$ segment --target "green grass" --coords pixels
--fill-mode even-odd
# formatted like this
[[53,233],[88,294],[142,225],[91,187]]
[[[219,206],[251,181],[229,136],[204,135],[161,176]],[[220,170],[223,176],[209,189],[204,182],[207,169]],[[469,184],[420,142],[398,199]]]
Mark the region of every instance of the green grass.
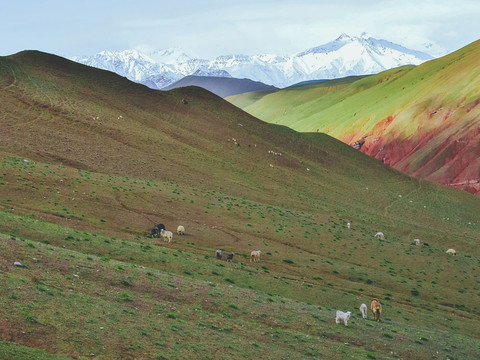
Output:
[[[26,53],[0,60],[0,84],[11,84],[0,93],[0,104],[5,109],[0,118],[6,129],[0,147],[0,331],[2,352],[22,346],[28,351],[45,350],[47,355],[83,359],[142,358],[294,358],[389,358],[393,357],[429,358],[434,350],[443,358],[478,358],[479,318],[478,298],[480,285],[475,273],[480,261],[478,212],[480,200],[466,193],[407,177],[323,134],[301,134],[282,126],[265,124],[198,88],[185,88],[166,93],[152,91],[114,75],[43,55]],[[361,319],[358,306],[376,296],[383,305],[382,322]],[[150,229],[160,222],[173,232],[180,223],[187,229],[185,236],[174,235],[172,244],[150,237]],[[348,327],[334,324],[336,309],[354,313]],[[235,253],[232,264],[215,258],[216,248]],[[248,261],[251,250],[263,250],[259,264]],[[449,258],[444,250],[455,246],[459,256]],[[412,246],[413,239],[418,237],[430,247]],[[373,237],[377,231],[385,232],[385,241]],[[267,151],[283,152],[281,158]],[[237,138],[239,147],[227,139]],[[25,266],[12,266],[18,260]]]
[[[107,262],[96,256],[39,243],[36,248],[27,247],[27,241],[20,239],[14,240],[2,237],[3,257],[32,259],[25,268],[12,268],[2,274],[2,292],[15,288],[16,299],[2,299],[2,313],[17,322],[8,326],[26,330],[25,338],[40,338],[39,346],[50,349],[45,334],[54,329],[59,336],[55,342],[55,353],[73,356],[87,357],[92,353],[99,358],[110,358],[118,356],[139,356],[151,358],[155,356],[203,358],[215,347],[219,358],[229,355],[248,357],[256,353],[269,357],[286,354],[294,358],[324,356],[330,358],[341,358],[345,352],[356,358],[362,358],[366,351],[380,358],[388,358],[392,351],[399,356],[409,353],[421,358],[427,358],[433,349],[446,356],[471,358],[478,353],[478,341],[473,337],[459,333],[451,338],[449,329],[433,329],[423,325],[415,325],[393,315],[397,306],[391,307],[384,303],[384,317],[379,325],[370,318],[363,320],[358,313],[346,327],[334,324],[335,307],[310,304],[239,287],[192,279],[148,267],[111,260]],[[181,264],[185,259],[172,257],[170,261]],[[417,310],[415,316],[425,316],[422,312]],[[12,345],[2,344],[2,348],[9,349]],[[355,308],[346,306],[346,309],[356,312]],[[461,318],[450,325],[459,325]],[[125,285],[124,279],[129,279],[129,284]],[[42,283],[41,289],[34,284]]]
[[26,347],[19,346],[2,340],[0,343],[0,359],[17,360],[27,360],[31,359],[40,360],[65,360],[69,359],[68,357],[60,356],[49,354],[42,350]]
[[479,191],[459,184],[463,181],[478,180],[478,140],[473,129],[478,127],[480,74],[476,60],[480,53],[480,43],[476,42],[447,56],[416,66],[405,66],[362,78],[353,82],[347,78],[343,83],[336,80],[288,88],[269,93],[249,93],[228,97],[229,101],[251,114],[267,122],[287,126],[300,132],[324,132],[349,144],[364,140],[362,151],[408,174],[444,184],[453,184],[474,193]]

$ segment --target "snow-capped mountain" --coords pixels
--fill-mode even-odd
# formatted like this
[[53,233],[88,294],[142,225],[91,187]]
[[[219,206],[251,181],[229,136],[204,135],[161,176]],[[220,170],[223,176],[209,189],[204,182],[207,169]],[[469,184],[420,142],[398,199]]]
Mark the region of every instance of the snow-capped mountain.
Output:
[[360,75],[377,73],[387,69],[409,64],[417,65],[425,61],[433,59],[433,57],[424,52],[412,50],[385,40],[375,39],[364,34],[358,38],[343,34],[332,42],[288,56],[282,56],[271,54],[249,56],[245,55],[232,55],[220,56],[213,60],[197,59],[186,54],[177,48],[162,50],[158,50],[148,54],[143,54],[135,50],[127,50],[119,52],[111,52],[105,51],[89,57],[76,57],[71,60],[92,66],[112,71],[128,78],[133,81],[141,83],[153,88],[161,89],[173,83],[186,76],[195,74],[204,76],[246,78],[278,87],[285,87],[299,82],[317,79],[326,79],[339,78],[354,75]]
[[181,48],[168,48],[170,49],[156,50],[149,53],[148,52],[148,56],[152,59],[160,63],[169,64],[184,63],[193,59],[187,54],[183,52]]

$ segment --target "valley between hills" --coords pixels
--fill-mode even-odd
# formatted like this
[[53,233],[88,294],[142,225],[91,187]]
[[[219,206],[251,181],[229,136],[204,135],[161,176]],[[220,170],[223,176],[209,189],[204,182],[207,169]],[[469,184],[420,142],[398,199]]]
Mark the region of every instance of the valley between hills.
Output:
[[[217,359],[262,357],[268,359],[476,359],[480,357],[479,198],[467,192],[404,174],[348,145],[364,133],[340,120],[324,134],[285,123],[273,124],[253,116],[204,89],[193,86],[166,91],[153,90],[112,73],[86,66],[39,51],[27,51],[0,58],[0,306],[0,359]],[[343,79],[335,88],[329,84],[320,92],[344,94],[356,86],[378,91],[374,85],[387,76],[383,86],[405,82],[400,75],[425,71],[424,80],[441,76],[420,66],[414,69],[405,68],[352,82]],[[376,297],[382,305],[381,322],[375,322],[371,313],[363,320],[358,309],[361,303],[369,304]],[[161,223],[174,233],[171,244],[150,236],[152,227]],[[353,312],[347,327],[335,323],[335,310]],[[464,104],[474,104],[474,90],[462,86],[457,89],[465,98]],[[215,249],[234,254],[232,263],[215,258]],[[460,107],[456,113],[476,114],[477,106]],[[443,116],[448,104],[440,102],[430,104]],[[251,250],[262,250],[260,262],[250,262]],[[346,144],[335,138],[337,129],[350,137]],[[373,149],[376,144],[367,139],[361,149]],[[186,235],[175,234],[178,224],[185,226]],[[369,109],[365,105],[358,117],[365,120]],[[287,108],[286,116],[302,107],[299,97],[298,107]],[[456,249],[456,257],[445,253],[450,247]],[[440,63],[426,63],[438,70]],[[375,128],[374,119],[364,127]],[[381,230],[385,239],[373,236]],[[388,149],[386,134],[381,143]],[[318,95],[305,92],[314,101]]]
[[479,105],[480,74],[477,60],[480,53],[480,42],[478,41],[441,58],[429,61],[417,66],[404,66],[359,79],[355,77],[290,87],[283,90],[247,93],[229,97],[229,101],[262,120],[272,123],[285,125],[302,132],[324,132],[402,172],[426,180],[465,190],[473,194],[480,195],[480,114]]

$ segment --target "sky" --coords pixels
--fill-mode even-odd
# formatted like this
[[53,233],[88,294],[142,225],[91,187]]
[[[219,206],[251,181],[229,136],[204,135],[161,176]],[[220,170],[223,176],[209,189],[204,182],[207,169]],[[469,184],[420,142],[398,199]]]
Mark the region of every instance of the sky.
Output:
[[[179,48],[190,56],[212,59],[220,55],[235,54],[255,55],[262,54],[289,55],[333,41],[343,33],[356,37],[365,32],[374,38],[387,40],[409,48],[428,52],[434,56],[444,55],[480,39],[480,0],[474,0],[296,0],[122,0],[3,0],[0,10],[0,56],[10,55],[23,50],[38,50],[66,57],[93,55],[103,50],[116,51],[136,49],[144,52],[175,47]],[[434,44],[429,49],[425,50],[425,44]]]

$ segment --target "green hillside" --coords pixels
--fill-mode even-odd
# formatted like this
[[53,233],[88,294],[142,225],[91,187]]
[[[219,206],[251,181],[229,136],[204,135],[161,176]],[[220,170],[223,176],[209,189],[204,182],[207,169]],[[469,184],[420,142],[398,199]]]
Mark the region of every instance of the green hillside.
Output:
[[[443,58],[427,62],[419,66],[408,66],[390,70],[355,81],[348,86],[329,86],[328,82],[319,85],[286,89],[257,98],[252,94],[227,98],[231,102],[264,121],[288,126],[301,132],[324,132],[348,144],[362,143],[361,151],[380,160],[401,171],[420,178],[468,190],[473,193],[480,194],[480,155],[479,106],[480,72],[477,59],[480,55],[480,42],[478,41]],[[247,96],[255,101],[244,102]]]
[[[25,52],[0,59],[0,162],[0,304],[0,358],[9,359],[135,359],[215,359],[263,357],[268,358],[388,359],[393,358],[427,359],[438,352],[438,358],[476,359],[480,354],[479,281],[476,274],[480,261],[479,224],[480,199],[464,192],[411,178],[322,133],[298,133],[286,127],[264,123],[201,88],[190,87],[167,92],[155,91],[108,72],[94,69],[41,52]],[[371,313],[365,321],[358,310],[361,303],[369,305],[372,297],[378,298],[383,305],[382,322],[374,322]],[[172,244],[150,236],[150,229],[160,222],[174,233]],[[335,324],[335,310],[353,312],[348,326]],[[218,248],[235,253],[232,263],[214,258]],[[262,250],[261,262],[249,262],[251,250]],[[186,236],[174,234],[179,223],[186,227]],[[448,248],[456,248],[458,257],[444,254]],[[414,237],[430,245],[412,246]],[[374,237],[379,230],[385,234],[385,241]]]

